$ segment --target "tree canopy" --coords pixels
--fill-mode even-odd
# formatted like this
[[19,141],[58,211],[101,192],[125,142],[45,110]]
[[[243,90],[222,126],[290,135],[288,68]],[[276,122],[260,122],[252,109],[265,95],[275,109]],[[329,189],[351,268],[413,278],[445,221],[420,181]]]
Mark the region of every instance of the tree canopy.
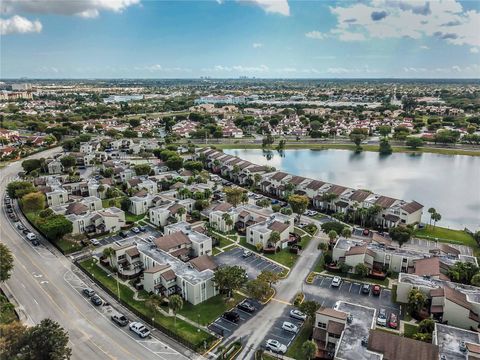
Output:
[[13,259],[13,257],[9,249],[5,244],[1,243],[0,244],[0,282],[3,282],[9,279],[11,275],[11,272],[14,266]]

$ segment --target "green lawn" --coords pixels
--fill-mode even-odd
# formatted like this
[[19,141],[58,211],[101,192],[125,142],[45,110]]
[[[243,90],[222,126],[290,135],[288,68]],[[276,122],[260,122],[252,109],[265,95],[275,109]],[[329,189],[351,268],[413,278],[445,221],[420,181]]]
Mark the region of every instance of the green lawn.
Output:
[[221,248],[234,244],[234,242],[224,237],[217,236],[217,237],[219,241],[219,245],[218,243],[217,247]]
[[[283,249],[274,254],[262,254],[266,257],[290,268],[294,265],[298,257],[298,255],[296,254],[290,253],[288,249]],[[245,247],[257,253],[259,253],[256,248],[256,247],[252,245],[247,243],[245,237],[241,237],[240,244]]]
[[[145,306],[145,301],[138,301],[133,298],[134,292],[132,289],[123,284],[119,284],[121,300],[137,311],[143,314],[148,318],[155,318],[155,323],[156,323],[170,330],[180,337],[193,344],[198,349],[203,346],[204,341],[207,341],[207,346],[214,340],[214,337],[202,330],[178,318],[175,325],[173,317],[166,317]],[[91,274],[94,278],[100,282],[116,297],[117,291],[117,284],[115,279],[111,277],[90,258],[79,263],[80,266]]]
[[216,247],[214,247],[213,246],[212,251],[213,256],[215,256],[223,252],[221,251]]
[[113,207],[114,206],[118,208],[121,208],[121,200],[125,197],[121,196],[119,197],[107,199],[103,199],[102,201],[102,205],[104,208],[108,208],[111,207],[110,202],[113,201],[114,203]]
[[308,320],[301,329],[299,333],[288,349],[286,355],[295,359],[302,360],[306,360],[307,358],[303,356],[301,350],[302,344],[310,338],[312,334],[313,328],[311,323]]
[[437,226],[435,227],[428,225],[425,228],[416,230],[415,232],[415,236],[420,237],[433,239],[438,238],[439,241],[465,245],[477,248],[478,246],[473,237],[469,234],[461,230],[457,230],[449,229]]
[[208,325],[226,311],[232,308],[241,301],[246,298],[241,295],[235,293],[233,298],[227,302],[227,300],[224,295],[221,294],[211,298],[199,304],[194,306],[189,303],[184,303],[184,308],[178,313],[196,322],[200,321],[200,325]]
[[135,215],[129,212],[125,212],[125,218],[126,222],[136,222],[143,219],[146,215],[144,214],[139,215]]
[[13,304],[11,304],[6,296],[5,297],[1,291],[0,293],[0,324],[7,324],[12,322],[18,320],[16,313],[15,313]]
[[413,338],[413,335],[418,332],[418,327],[419,326],[408,323],[404,323],[404,336],[409,338]]

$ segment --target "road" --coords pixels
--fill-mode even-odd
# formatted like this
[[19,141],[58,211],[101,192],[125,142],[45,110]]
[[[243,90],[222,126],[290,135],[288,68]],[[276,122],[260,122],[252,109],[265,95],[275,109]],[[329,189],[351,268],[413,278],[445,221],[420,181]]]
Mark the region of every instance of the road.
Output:
[[[168,360],[200,358],[196,354],[165,337],[160,333],[149,339],[141,340],[126,329],[121,329],[112,323],[105,308],[95,308],[79,292],[85,284],[75,273],[76,267],[50,244],[43,244],[35,249],[19,234],[2,209],[0,213],[0,240],[10,248],[14,257],[14,268],[11,278],[4,284],[14,296],[22,312],[27,317],[26,324],[38,324],[43,318],[50,318],[58,322],[68,331],[74,359],[87,359],[91,360],[102,359],[160,359]],[[21,169],[21,161],[11,164],[0,170],[0,196],[3,204],[3,198],[7,184],[12,180]],[[58,147],[34,155],[30,158],[46,157],[58,151]]]

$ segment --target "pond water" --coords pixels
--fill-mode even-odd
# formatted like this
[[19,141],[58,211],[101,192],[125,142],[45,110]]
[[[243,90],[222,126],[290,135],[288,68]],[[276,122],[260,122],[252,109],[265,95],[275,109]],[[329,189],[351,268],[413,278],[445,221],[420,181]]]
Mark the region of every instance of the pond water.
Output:
[[429,221],[428,208],[433,207],[442,215],[442,220],[436,224],[446,227],[461,229],[466,227],[473,231],[480,228],[480,157],[423,153],[414,154],[396,153],[386,156],[382,156],[375,152],[363,152],[358,154],[348,150],[286,150],[281,153],[274,151],[265,152],[258,149],[229,149],[224,152],[258,164],[267,164],[285,172],[354,188],[367,189],[379,194],[406,200],[415,200],[424,205],[423,222]]

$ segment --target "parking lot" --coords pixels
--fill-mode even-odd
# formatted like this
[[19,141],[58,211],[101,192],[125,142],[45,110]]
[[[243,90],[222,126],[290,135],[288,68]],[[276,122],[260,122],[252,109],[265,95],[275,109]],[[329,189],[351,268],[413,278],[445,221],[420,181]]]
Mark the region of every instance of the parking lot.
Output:
[[333,277],[316,275],[313,284],[304,284],[304,292],[307,300],[313,300],[318,302],[325,307],[333,307],[337,301],[342,301],[361,305],[379,310],[383,308],[387,313],[387,318],[391,313],[395,313],[401,320],[400,308],[399,304],[393,303],[391,290],[382,287],[380,295],[376,296],[370,292],[368,295],[361,292],[362,284],[353,280],[343,280],[340,287],[331,287]]
[[230,265],[234,264],[242,266],[246,270],[247,274],[250,279],[255,279],[263,270],[270,271],[280,273],[284,268],[254,253],[247,258],[243,257],[243,248],[238,247],[227,251],[226,251],[214,257],[214,259],[218,265]]
[[262,309],[263,306],[257,301],[249,298],[248,302],[256,308],[255,312],[251,313],[242,310],[237,308],[233,309],[238,313],[240,317],[240,321],[237,323],[235,323],[226,319],[221,316],[211,323],[208,327],[210,330],[222,336],[227,337],[229,336],[242,324],[254,317],[257,312]]
[[[126,238],[132,237],[135,236],[145,239],[149,237],[150,236],[152,236],[156,238],[163,235],[161,231],[156,229],[149,225],[147,225],[143,227],[145,227],[145,231],[137,233],[135,233],[131,230],[127,231],[128,235]],[[116,235],[104,237],[105,238],[98,239],[100,244],[98,245],[101,246],[105,246],[118,241],[125,239],[118,234],[116,234]]]

